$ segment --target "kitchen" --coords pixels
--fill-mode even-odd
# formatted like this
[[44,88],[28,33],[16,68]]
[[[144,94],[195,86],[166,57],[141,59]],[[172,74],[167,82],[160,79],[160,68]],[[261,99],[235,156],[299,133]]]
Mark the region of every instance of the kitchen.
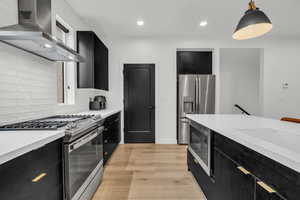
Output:
[[[181,2],[172,9],[168,8],[172,1],[167,1],[158,6],[157,2],[141,1],[93,1],[84,4],[78,0],[51,0],[51,32],[69,47],[77,52],[67,51],[75,57],[66,56],[65,60],[87,58],[88,62],[63,62],[54,62],[4,43],[0,44],[0,84],[0,125],[7,125],[31,120],[44,119],[55,116],[70,115],[79,127],[92,123],[91,138],[95,139],[93,131],[102,136],[103,143],[111,139],[104,138],[105,132],[116,132],[111,146],[106,146],[104,153],[98,152],[97,148],[101,148],[101,136],[96,138],[99,142],[99,147],[95,147],[95,153],[99,153],[97,164],[93,166],[98,173],[93,174],[97,183],[102,176],[102,170],[96,167],[101,163],[101,157],[112,156],[104,170],[104,177],[93,199],[201,199],[205,193],[207,199],[212,199],[206,189],[207,184],[198,186],[193,177],[187,170],[186,145],[177,145],[177,52],[184,51],[212,52],[211,73],[215,75],[215,113],[224,114],[243,113],[233,105],[237,104],[253,115],[276,119],[287,117],[299,118],[297,85],[298,85],[298,50],[297,7],[299,3],[295,1],[289,1],[284,5],[262,1],[255,2],[274,22],[274,29],[263,37],[242,41],[232,40],[232,33],[237,23],[247,8],[247,2],[205,2],[199,1]],[[42,156],[45,150],[63,158],[60,162],[55,163],[48,173],[37,169],[27,173],[25,180],[31,183],[34,179],[43,185],[43,180],[56,180],[61,186],[56,189],[53,185],[53,191],[62,192],[66,198],[68,181],[62,180],[67,176],[55,168],[67,161],[63,147],[59,147],[64,153],[53,147],[59,144],[46,145],[57,140],[66,147],[74,141],[63,141],[68,131],[62,130],[77,127],[68,127],[52,131],[11,131],[1,133],[1,165],[12,163],[17,168],[24,165],[19,161],[34,160],[31,164],[33,168],[44,167],[45,163],[51,162],[51,156]],[[151,112],[149,131],[151,135],[146,142],[154,143],[158,146],[127,144],[141,142],[140,138],[125,137],[132,134],[143,122],[130,124],[124,115],[126,111],[124,97],[132,95],[123,90],[131,85],[130,79],[126,79],[126,64],[155,64],[155,70],[149,72],[155,78],[151,82],[154,89],[151,94],[151,103],[144,112]],[[46,199],[45,188],[27,186],[20,192],[12,192],[15,185],[18,191],[22,182],[15,179],[20,174],[2,173],[7,175],[2,185],[12,189],[0,192],[3,199],[13,198],[5,195],[21,194],[14,199],[35,199],[29,196],[36,192],[36,199]],[[99,62],[90,58],[81,51],[79,41],[80,37],[77,30],[94,38],[100,50],[99,56],[104,56],[108,64],[100,63],[101,72],[91,67],[90,62]],[[18,0],[3,0],[0,5],[1,13],[0,27],[18,24]],[[253,170],[245,164],[245,168],[255,177],[264,180],[284,199],[294,199],[287,192]],[[106,96],[106,109],[98,111],[88,111],[96,96]],[[169,193],[164,192],[164,187],[149,187],[149,183],[167,183],[180,182],[172,186]],[[244,71],[238,71],[233,66],[240,66],[255,59],[255,70],[245,65]],[[228,6],[230,13],[225,16],[228,23],[224,23],[222,19],[223,6]],[[73,115],[93,115],[92,118],[76,120]],[[280,121],[275,121],[283,127],[297,130],[298,125],[281,125]],[[241,139],[226,135],[232,140],[247,147]],[[267,154],[264,156],[283,164],[288,163]],[[283,146],[289,152],[297,153],[296,146],[289,147]],[[160,171],[153,178],[145,172],[155,172],[159,167]],[[207,124],[214,131],[222,135],[223,131]],[[295,165],[287,165],[288,169],[296,170]],[[40,162],[35,156],[50,160]],[[97,190],[98,183],[92,185],[91,190]],[[206,119],[197,119],[202,126]],[[166,8],[170,12],[168,17],[164,16]],[[138,97],[150,95],[144,90],[139,90],[145,94]],[[146,106],[132,103],[140,107],[137,112]],[[51,172],[56,173],[56,179],[50,176]],[[41,149],[39,153],[34,154],[34,149]],[[170,172],[164,179],[164,171]],[[139,115],[135,117],[134,121],[140,120]],[[288,161],[292,158],[282,156]],[[196,168],[190,162],[189,167]],[[153,9],[158,12],[153,16]],[[24,172],[31,167],[24,167]],[[292,131],[286,134],[297,134]],[[251,60],[250,54],[256,58]],[[177,168],[173,165],[178,161]],[[112,131],[104,130],[110,127]],[[264,154],[265,150],[257,153]],[[97,79],[94,74],[102,78]],[[297,182],[291,184],[296,187]],[[293,21],[287,24],[288,19]],[[275,133],[269,130],[270,135]],[[123,143],[117,147],[118,142]],[[45,7],[47,2],[40,7]],[[46,191],[52,190],[47,187]],[[145,156],[145,160],[140,157]]]

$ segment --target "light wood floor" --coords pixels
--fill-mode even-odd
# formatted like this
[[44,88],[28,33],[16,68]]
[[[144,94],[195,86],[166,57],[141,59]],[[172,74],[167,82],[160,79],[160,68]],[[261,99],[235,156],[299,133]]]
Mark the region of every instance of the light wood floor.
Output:
[[140,144],[125,144],[119,146],[106,167],[105,170],[103,182],[94,196],[93,200],[204,200],[203,194],[192,176],[187,170],[186,157],[186,147],[177,145]]

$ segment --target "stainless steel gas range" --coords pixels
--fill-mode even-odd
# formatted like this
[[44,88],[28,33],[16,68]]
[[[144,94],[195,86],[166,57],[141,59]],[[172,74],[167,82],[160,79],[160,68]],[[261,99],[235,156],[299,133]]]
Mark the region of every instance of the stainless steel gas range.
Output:
[[0,127],[0,131],[44,130],[65,130],[64,145],[64,195],[66,200],[86,200],[91,198],[101,182],[103,173],[103,138],[102,133],[104,129],[103,124],[104,120],[102,120],[100,116],[88,115],[58,115],[51,117],[7,125]]

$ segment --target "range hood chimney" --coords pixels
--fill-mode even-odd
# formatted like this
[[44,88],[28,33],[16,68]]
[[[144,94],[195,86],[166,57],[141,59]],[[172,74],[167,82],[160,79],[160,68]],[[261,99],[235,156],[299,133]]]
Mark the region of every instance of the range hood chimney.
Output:
[[47,59],[53,61],[61,61],[83,62],[86,60],[72,49],[66,46],[59,40],[55,37],[50,34],[52,34],[51,11],[51,0],[18,0],[18,7],[19,24],[0,28],[0,41],[31,53]]

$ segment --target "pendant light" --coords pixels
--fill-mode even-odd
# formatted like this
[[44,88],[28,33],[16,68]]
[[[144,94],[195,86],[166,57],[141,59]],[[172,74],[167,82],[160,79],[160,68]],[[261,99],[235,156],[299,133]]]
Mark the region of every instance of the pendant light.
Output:
[[266,14],[257,8],[253,0],[251,0],[249,4],[249,8],[239,22],[235,31],[232,37],[237,40],[244,40],[253,38],[261,36],[265,34],[271,30],[273,26],[270,20],[266,15]]

